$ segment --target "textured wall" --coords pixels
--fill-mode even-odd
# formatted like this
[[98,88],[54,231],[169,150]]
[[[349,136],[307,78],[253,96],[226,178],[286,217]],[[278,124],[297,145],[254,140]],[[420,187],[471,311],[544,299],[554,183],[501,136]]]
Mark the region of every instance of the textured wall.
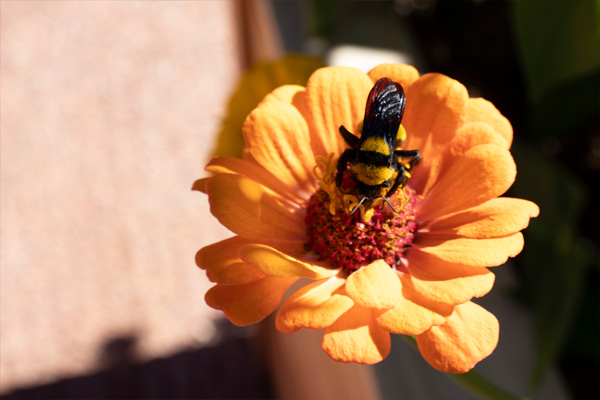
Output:
[[194,264],[194,254],[201,246],[229,235],[210,215],[204,195],[189,190],[194,180],[202,175],[228,95],[234,86],[240,70],[234,3],[224,1],[140,2],[1,2],[1,304],[0,391],[94,370],[100,346],[108,340],[125,334],[139,337],[139,356],[143,359],[160,355],[194,343],[201,344],[210,334],[216,313],[204,304],[203,295],[209,284]]

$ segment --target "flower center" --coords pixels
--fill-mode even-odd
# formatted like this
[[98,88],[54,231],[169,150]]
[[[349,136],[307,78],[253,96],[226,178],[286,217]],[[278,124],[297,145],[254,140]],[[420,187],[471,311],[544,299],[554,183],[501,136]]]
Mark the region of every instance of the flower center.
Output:
[[343,176],[341,187],[337,187],[335,180],[336,165],[331,154],[327,159],[321,158],[317,160],[322,170],[322,175],[315,171],[320,189],[309,199],[305,220],[308,238],[307,250],[316,252],[321,260],[329,261],[335,266],[340,266],[352,272],[377,260],[381,259],[394,268],[399,268],[403,255],[412,242],[417,228],[415,206],[419,199],[414,190],[407,187],[401,187],[392,196],[387,198],[398,214],[381,197],[361,204],[353,215],[351,212],[359,202],[355,190],[356,184],[351,176],[351,171],[347,170]]

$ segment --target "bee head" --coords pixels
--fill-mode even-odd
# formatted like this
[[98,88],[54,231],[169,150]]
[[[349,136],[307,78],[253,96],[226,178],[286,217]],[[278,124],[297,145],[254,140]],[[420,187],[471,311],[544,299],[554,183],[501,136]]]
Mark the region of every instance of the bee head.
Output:
[[381,196],[381,189],[382,185],[371,186],[363,183],[357,180],[356,191],[357,197],[361,198],[365,198],[368,200],[372,200],[377,198]]
[[384,185],[370,186],[359,181],[357,182],[356,191],[357,197],[361,199],[355,207],[350,214],[352,214],[358,209],[360,205],[367,201],[367,204],[378,198],[382,197],[394,212],[398,213],[397,211],[389,201],[382,193],[382,187],[389,187],[389,185]]

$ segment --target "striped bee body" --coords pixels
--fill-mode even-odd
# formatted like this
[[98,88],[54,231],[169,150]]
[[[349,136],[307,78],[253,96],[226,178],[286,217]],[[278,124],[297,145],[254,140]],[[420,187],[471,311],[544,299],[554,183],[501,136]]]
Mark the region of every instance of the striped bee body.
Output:
[[[402,136],[400,142],[404,139],[405,133],[401,123],[406,101],[403,89],[401,85],[392,81],[388,78],[382,78],[376,82],[368,96],[363,123],[362,134],[359,138],[347,130],[343,125],[338,130],[349,147],[340,157],[337,168],[336,184],[340,188],[343,175],[349,164],[352,177],[356,183],[356,193],[361,199],[359,203],[354,209],[352,213],[366,200],[371,200],[381,197],[396,211],[391,205],[386,197],[391,197],[398,188],[406,184],[410,170],[422,159],[419,150],[395,150],[396,144],[400,131]],[[401,162],[399,158],[411,158],[407,164]],[[382,194],[382,188],[389,188],[385,195]]]

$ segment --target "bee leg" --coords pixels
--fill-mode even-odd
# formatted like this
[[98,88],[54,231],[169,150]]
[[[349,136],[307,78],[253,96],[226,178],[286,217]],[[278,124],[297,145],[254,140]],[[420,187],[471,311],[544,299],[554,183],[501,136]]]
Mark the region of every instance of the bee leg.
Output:
[[387,193],[387,197],[391,197],[396,191],[400,186],[404,186],[405,185],[407,181],[406,174],[405,175],[406,170],[403,164],[396,160],[395,163],[394,168],[395,166],[398,171],[398,173],[391,188],[389,189]]
[[422,158],[420,152],[417,150],[395,150],[393,154],[397,157],[404,158],[412,158],[409,162],[409,166],[408,171],[412,170],[412,168],[420,162]]
[[337,169],[336,182],[336,186],[339,187],[341,186],[343,175],[345,171],[351,155],[352,155],[353,151],[352,149],[349,149],[343,152],[338,161]]
[[349,132],[343,125],[339,127],[339,131],[344,140],[352,149],[356,149],[359,148],[360,143],[360,139],[356,136],[350,132]]
[[382,197],[393,211],[397,214],[398,214],[398,212],[389,201],[386,197],[382,195],[381,197]]
[[366,197],[363,197],[360,201],[351,212],[350,215],[352,215],[359,207],[365,200],[368,197],[364,196]]

